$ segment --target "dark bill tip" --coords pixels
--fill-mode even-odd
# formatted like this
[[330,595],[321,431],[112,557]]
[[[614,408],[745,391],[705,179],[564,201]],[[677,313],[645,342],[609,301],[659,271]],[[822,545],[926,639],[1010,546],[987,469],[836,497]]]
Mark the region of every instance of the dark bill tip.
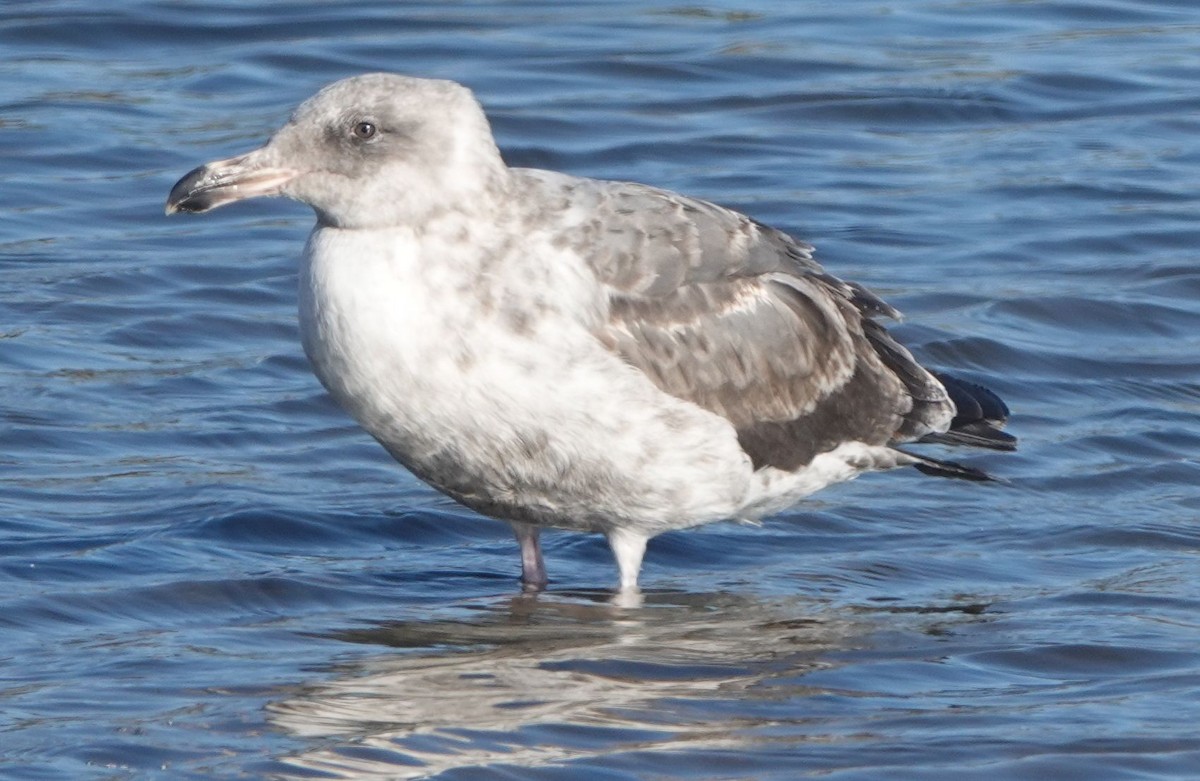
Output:
[[186,174],[173,186],[166,200],[165,211],[168,216],[179,212],[196,213],[208,211],[218,205],[212,190],[203,189],[204,182],[208,176],[208,166],[199,166]]
[[229,203],[255,197],[278,195],[282,187],[297,175],[297,171],[262,165],[260,152],[253,152],[242,156],[213,162],[193,169],[180,179],[171,190],[165,203],[165,211],[168,215],[180,212],[193,213],[202,213]]

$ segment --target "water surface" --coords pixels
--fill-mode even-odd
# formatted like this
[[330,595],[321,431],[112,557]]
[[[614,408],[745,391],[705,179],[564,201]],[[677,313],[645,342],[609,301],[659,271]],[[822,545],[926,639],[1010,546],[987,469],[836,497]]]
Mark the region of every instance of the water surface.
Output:
[[[1200,565],[1200,274],[1195,183],[1200,180],[1200,11],[1178,2],[734,2],[718,5],[517,2],[401,3],[72,2],[8,2],[0,11],[0,383],[0,778],[881,779],[1182,779],[1200,777]],[[298,204],[260,201],[195,219],[162,217],[165,192],[190,167],[255,146],[320,84],[369,69],[454,78],[478,91],[510,163],[655,184],[730,205],[815,243],[829,270],[877,289],[908,315],[897,332],[926,362],[990,384],[1011,403],[1022,452],[971,457],[1009,482],[985,487],[889,472],[829,490],[758,528],[723,524],[652,540],[644,573],[645,607],[619,611],[607,603],[614,571],[602,539],[551,533],[546,543],[552,590],[534,599],[517,595],[517,551],[505,528],[467,513],[406,474],[327,400],[302,358],[295,326],[295,261],[312,217]]]

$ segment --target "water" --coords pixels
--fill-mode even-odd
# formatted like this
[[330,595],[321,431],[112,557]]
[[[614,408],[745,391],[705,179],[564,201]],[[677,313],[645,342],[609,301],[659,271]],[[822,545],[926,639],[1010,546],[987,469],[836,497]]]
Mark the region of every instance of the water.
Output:
[[[1178,2],[739,2],[720,5],[616,3],[91,3],[43,0],[0,7],[0,383],[0,777],[7,779],[415,778],[464,779],[1188,779],[1200,776],[1200,522],[1200,265],[1196,182],[1200,180],[1200,10]],[[602,540],[556,533],[546,541],[553,589],[536,599],[518,597],[516,548],[502,525],[480,521],[404,474],[324,396],[299,353],[294,310],[294,260],[312,217],[297,204],[260,201],[194,219],[161,216],[168,187],[191,166],[256,146],[299,100],[332,79],[377,68],[458,79],[478,90],[510,162],[652,183],[726,203],[814,242],[831,271],[876,288],[909,315],[899,334],[927,362],[990,383],[1012,404],[1021,453],[971,458],[1009,481],[989,487],[890,472],[833,489],[758,528],[719,525],[653,540],[644,573],[645,608],[619,611],[606,602],[615,573]]]

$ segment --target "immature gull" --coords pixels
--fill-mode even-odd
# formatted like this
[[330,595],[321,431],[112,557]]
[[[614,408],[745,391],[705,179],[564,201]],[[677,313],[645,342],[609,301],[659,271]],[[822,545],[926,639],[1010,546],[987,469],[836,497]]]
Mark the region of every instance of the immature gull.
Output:
[[634,595],[646,541],[659,533],[725,519],[754,520],[864,471],[910,465],[932,475],[988,479],[975,469],[897,449],[899,443],[923,441],[1012,449],[1016,440],[997,429],[1009,413],[999,398],[984,388],[924,369],[875,319],[898,314],[870,291],[827,274],[812,258],[812,247],[721,206],[652,187],[505,166],[481,108],[469,90],[453,82],[373,73],[333,83],[311,98],[258,150],[196,168],[174,185],[166,212],[203,212],[243,198],[279,195],[303,201],[317,212],[300,270],[300,319],[304,348],[316,374],[336,400],[410,472],[472,509],[510,522],[520,543],[523,583],[532,590],[547,584],[538,533],[543,525],[606,535],[619,567],[621,591]]

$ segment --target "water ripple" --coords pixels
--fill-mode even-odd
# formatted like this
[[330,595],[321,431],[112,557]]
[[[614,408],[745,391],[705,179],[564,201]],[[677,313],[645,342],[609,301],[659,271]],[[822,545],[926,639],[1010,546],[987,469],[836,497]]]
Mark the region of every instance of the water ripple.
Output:
[[[15,778],[432,777],[865,779],[1190,778],[1199,764],[1200,674],[1195,658],[1200,494],[1200,343],[1196,41],[1200,11],[1174,2],[769,3],[745,0],[719,7],[622,2],[272,3],[53,0],[0,7],[0,129],[6,157],[0,185],[0,583],[0,775]],[[652,183],[726,203],[814,242],[830,270],[873,286],[908,315],[896,333],[925,361],[994,387],[1011,403],[1020,452],[963,457],[1005,479],[985,487],[882,473],[831,490],[757,528],[720,525],[651,541],[645,608],[625,612],[608,605],[612,566],[602,539],[551,532],[545,542],[553,589],[536,600],[518,596],[516,546],[505,527],[485,522],[420,485],[338,411],[310,374],[297,342],[294,265],[311,217],[292,203],[255,203],[189,222],[162,218],[165,191],[189,167],[257,145],[317,85],[369,69],[462,79],[481,95],[509,162]]]

